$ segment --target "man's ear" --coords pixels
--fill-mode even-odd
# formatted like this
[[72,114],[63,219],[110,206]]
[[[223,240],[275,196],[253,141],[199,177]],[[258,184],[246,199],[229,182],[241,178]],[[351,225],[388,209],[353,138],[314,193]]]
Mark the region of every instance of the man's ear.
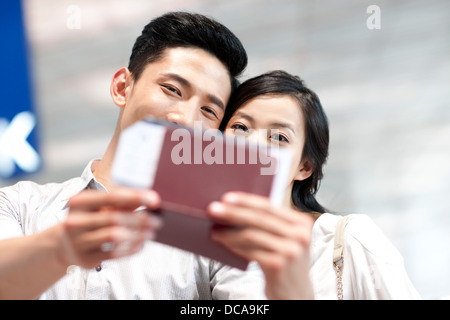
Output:
[[127,102],[126,89],[131,85],[132,81],[132,76],[130,71],[125,67],[124,67],[115,72],[111,82],[110,91],[112,97],[115,104],[120,107],[124,107]]
[[307,159],[300,164],[298,173],[295,175],[294,180],[296,180],[300,181],[305,180],[311,176],[313,172],[313,168],[309,161]]

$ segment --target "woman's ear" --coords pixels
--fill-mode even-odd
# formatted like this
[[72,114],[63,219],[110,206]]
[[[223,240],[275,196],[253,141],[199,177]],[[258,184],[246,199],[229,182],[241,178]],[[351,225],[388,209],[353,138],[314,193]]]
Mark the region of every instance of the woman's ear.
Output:
[[294,180],[296,180],[300,181],[305,180],[311,176],[313,172],[313,168],[308,160],[304,160],[306,161],[302,161],[300,165],[298,170],[299,170],[297,174],[295,175]]
[[127,101],[126,90],[128,86],[132,83],[132,79],[131,72],[125,67],[124,67],[115,72],[111,82],[110,91],[112,97],[115,104],[120,107],[125,107]]

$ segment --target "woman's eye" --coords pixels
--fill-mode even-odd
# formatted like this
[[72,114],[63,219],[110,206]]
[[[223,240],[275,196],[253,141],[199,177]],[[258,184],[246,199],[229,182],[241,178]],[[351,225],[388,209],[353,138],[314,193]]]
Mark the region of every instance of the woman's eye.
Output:
[[289,143],[289,140],[284,135],[280,134],[274,134],[270,136],[271,139],[276,141],[277,142]]
[[235,124],[234,124],[230,127],[235,131],[244,131],[244,132],[248,131],[248,129],[245,125],[237,123]]

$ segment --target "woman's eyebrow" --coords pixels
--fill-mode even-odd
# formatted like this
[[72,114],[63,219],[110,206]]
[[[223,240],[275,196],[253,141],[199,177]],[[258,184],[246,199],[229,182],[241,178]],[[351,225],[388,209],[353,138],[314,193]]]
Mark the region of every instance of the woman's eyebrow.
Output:
[[[296,132],[293,125],[291,123],[280,121],[274,121],[276,122],[271,122],[269,125],[269,127],[274,128],[285,128],[293,132],[294,133]],[[253,117],[241,111],[237,111],[233,117],[241,117],[247,119],[250,123],[254,124],[255,120]]]
[[242,117],[246,119],[251,123],[255,122],[254,121],[254,118],[247,114],[241,111],[237,111],[233,116],[234,117]]
[[271,127],[280,128],[285,128],[295,133],[294,126],[289,123],[285,122],[273,122],[269,125],[271,125]]

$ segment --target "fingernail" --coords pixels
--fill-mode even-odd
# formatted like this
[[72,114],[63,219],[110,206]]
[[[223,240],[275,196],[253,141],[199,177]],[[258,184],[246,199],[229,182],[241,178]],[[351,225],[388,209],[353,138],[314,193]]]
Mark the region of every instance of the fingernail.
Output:
[[221,214],[225,213],[225,207],[222,203],[215,201],[210,204],[210,211],[213,213],[217,214]]
[[231,204],[239,202],[238,201],[238,195],[236,193],[230,192],[228,193],[226,193],[223,198],[223,201]]
[[152,192],[145,192],[143,196],[143,204],[147,205],[148,206],[153,206],[157,203],[158,199],[158,197],[156,193]]

